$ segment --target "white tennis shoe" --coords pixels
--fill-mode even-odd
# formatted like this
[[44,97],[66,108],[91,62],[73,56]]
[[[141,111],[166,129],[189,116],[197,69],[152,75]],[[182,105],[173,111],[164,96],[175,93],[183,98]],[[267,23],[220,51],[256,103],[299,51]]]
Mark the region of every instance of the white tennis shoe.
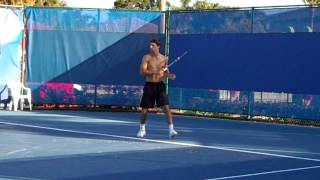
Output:
[[169,130],[169,138],[175,138],[175,137],[178,133],[173,129],[171,130]]
[[141,128],[137,134],[137,137],[142,138],[146,136],[146,131],[145,130],[141,130]]

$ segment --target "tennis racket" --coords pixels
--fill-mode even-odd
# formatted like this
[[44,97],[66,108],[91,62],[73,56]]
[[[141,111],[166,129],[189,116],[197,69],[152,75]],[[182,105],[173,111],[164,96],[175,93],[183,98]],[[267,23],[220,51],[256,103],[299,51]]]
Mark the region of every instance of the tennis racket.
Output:
[[167,71],[169,67],[170,67],[174,64],[181,60],[183,56],[184,56],[189,52],[185,51],[184,53],[179,56],[173,61],[165,68],[164,67],[164,71]]

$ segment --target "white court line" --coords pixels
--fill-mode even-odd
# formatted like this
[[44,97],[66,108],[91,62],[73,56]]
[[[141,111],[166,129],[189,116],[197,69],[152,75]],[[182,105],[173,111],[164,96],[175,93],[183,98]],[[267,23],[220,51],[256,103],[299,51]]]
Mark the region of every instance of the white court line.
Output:
[[285,150],[271,149],[255,148],[251,148],[239,147],[225,146],[223,147],[228,148],[242,150],[258,151],[270,152],[285,153],[290,153],[301,154],[316,155],[320,155],[320,153],[309,152],[305,151],[297,151]]
[[15,179],[24,180],[40,180],[42,179],[30,178],[24,177],[10,176],[6,176],[0,175],[0,179],[9,180],[7,179],[17,180]]
[[58,131],[63,132],[75,133],[91,135],[96,135],[105,137],[109,137],[125,139],[142,141],[147,142],[159,143],[166,144],[177,145],[189,147],[195,147],[220,150],[235,152],[245,153],[252,154],[269,156],[273,157],[277,157],[293,159],[304,160],[311,161],[320,162],[320,159],[309,158],[294,156],[284,155],[271,153],[267,153],[254,151],[237,149],[233,148],[229,148],[220,146],[211,146],[203,145],[188,143],[172,141],[156,140],[143,138],[139,138],[126,136],[115,135],[109,134],[97,133],[82,131],[72,130],[57,128],[48,127],[32,125],[22,124],[15,123],[3,122],[0,121],[0,124],[4,124],[8,125],[17,126],[28,127],[42,129]]
[[10,155],[22,152],[29,150],[25,148],[22,149],[8,152],[7,155]]
[[217,180],[232,179],[245,177],[249,177],[261,175],[272,174],[287,172],[299,171],[303,170],[314,169],[320,168],[320,166],[311,166],[309,167],[297,168],[291,169],[287,169],[283,170],[271,171],[258,173],[246,174],[242,175],[230,176],[217,178],[205,179],[208,180]]

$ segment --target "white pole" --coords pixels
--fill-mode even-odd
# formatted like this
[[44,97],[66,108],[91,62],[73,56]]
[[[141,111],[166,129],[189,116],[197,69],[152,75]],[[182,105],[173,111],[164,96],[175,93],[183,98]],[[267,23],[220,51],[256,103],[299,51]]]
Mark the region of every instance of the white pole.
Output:
[[165,22],[166,18],[165,14],[166,8],[166,0],[160,0],[160,8],[161,12],[163,12],[162,20],[160,21],[162,21],[161,26],[162,26],[161,31],[164,35],[165,31]]
[[161,0],[160,3],[160,9],[161,11],[165,11],[166,9],[166,0]]

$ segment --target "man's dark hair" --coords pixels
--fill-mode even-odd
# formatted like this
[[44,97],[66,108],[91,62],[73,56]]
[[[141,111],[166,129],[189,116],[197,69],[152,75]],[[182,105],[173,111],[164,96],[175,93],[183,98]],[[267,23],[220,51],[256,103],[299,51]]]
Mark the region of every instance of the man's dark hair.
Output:
[[150,43],[154,43],[158,46],[160,46],[161,43],[160,42],[158,39],[152,39],[150,42]]

